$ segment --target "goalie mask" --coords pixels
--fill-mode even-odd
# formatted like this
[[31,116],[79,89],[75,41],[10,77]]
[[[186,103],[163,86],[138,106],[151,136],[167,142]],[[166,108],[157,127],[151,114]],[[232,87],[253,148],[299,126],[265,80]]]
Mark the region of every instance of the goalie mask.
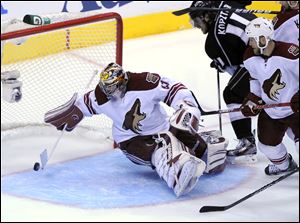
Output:
[[110,63],[100,74],[100,78],[99,85],[102,90],[106,95],[109,99],[118,98],[122,98],[124,95],[126,91],[126,85],[128,80],[128,76],[121,66],[115,63]]

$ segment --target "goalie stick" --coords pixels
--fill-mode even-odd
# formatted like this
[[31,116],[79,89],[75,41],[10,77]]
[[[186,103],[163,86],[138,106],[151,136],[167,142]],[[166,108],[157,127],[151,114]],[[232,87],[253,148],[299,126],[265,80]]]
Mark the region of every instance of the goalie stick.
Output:
[[[41,169],[44,169],[46,166],[48,162],[52,156],[54,152],[57,147],[58,144],[63,136],[65,131],[67,127],[67,125],[66,123],[62,130],[53,147],[52,148],[52,149],[49,156],[48,155],[47,149],[44,149],[40,155],[40,163],[38,162],[35,163],[33,169],[36,171],[40,170],[40,164],[42,165]],[[92,82],[94,78],[98,72],[98,70],[95,70],[92,76],[86,86],[85,89],[89,89],[88,88]],[[74,94],[71,100],[74,98],[75,99],[77,98],[78,94],[79,93],[74,93]]]
[[244,201],[253,196],[270,187],[286,178],[295,173],[299,171],[299,166],[298,168],[282,176],[268,184],[253,192],[235,202],[229,205],[223,206],[205,206],[201,207],[199,211],[200,213],[209,212],[220,211],[224,211],[229,209]]
[[42,167],[40,168],[44,169],[48,161],[52,156],[54,152],[57,147],[57,146],[63,135],[67,126],[68,125],[65,125],[54,145],[49,156],[48,158],[48,156],[47,149],[46,149],[40,154],[40,158]]
[[239,13],[252,13],[269,14],[278,14],[279,12],[280,11],[262,10],[258,10],[254,9],[252,10],[248,9],[230,8],[216,8],[194,7],[190,7],[188,8],[187,8],[172,12],[174,15],[179,16],[183,15],[184,14],[196,11],[225,11]]
[[[208,111],[204,111],[199,105],[200,112],[201,110],[201,115],[211,115],[227,113],[235,112],[239,112],[241,111],[241,107],[229,109],[220,110]],[[290,106],[290,102],[285,102],[285,103],[267,104],[263,105],[259,105],[253,106],[253,109],[264,109],[278,107],[283,107]]]

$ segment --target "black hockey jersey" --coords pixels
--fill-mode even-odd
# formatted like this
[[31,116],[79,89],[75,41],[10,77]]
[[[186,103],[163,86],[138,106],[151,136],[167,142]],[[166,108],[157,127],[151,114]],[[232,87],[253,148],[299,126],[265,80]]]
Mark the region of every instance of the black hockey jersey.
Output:
[[[224,11],[220,11],[216,16],[214,22],[210,28],[206,39],[205,48],[206,54],[213,60],[217,60],[219,64],[221,64],[224,66],[232,66],[239,65],[243,63],[243,55],[247,47],[248,41],[248,37],[246,36],[245,29],[250,21],[256,18],[255,14],[245,13],[239,13]],[[232,1],[222,1],[219,8],[244,8],[244,5],[241,5]]]

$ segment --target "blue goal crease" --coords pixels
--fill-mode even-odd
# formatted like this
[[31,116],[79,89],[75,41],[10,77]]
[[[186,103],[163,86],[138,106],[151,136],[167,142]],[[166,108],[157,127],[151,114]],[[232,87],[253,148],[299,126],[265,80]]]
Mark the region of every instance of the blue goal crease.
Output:
[[132,207],[150,205],[155,205],[165,203],[176,202],[180,200],[187,200],[204,197],[229,190],[246,181],[252,173],[251,168],[244,166],[227,165],[227,167],[221,174],[205,175],[201,176],[195,188],[187,195],[177,198],[173,192],[164,181],[160,179],[156,172],[149,167],[136,165],[132,163],[124,156],[120,150],[114,150],[114,151],[94,156],[47,166],[47,169],[40,171],[28,171],[2,177],[1,191],[6,194],[39,200],[54,203],[85,208],[109,208]]

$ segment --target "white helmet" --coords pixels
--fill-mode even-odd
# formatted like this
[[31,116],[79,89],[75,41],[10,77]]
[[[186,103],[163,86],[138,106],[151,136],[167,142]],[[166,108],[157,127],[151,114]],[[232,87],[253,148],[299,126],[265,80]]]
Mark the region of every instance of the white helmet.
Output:
[[[270,40],[272,40],[274,36],[274,27],[271,21],[265,18],[259,17],[250,22],[247,26],[245,30],[246,31],[246,35],[250,38],[254,38],[257,43],[257,46],[260,48],[261,52],[266,48]],[[259,38],[262,36],[264,36],[266,40],[266,42],[265,46],[260,46],[259,42]]]

